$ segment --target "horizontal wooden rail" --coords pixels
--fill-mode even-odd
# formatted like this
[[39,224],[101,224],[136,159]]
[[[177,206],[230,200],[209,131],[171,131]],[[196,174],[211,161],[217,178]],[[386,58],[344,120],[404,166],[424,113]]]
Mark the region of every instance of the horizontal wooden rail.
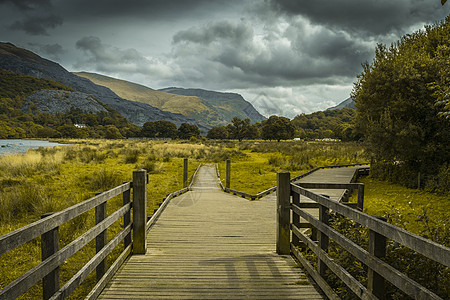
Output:
[[[219,179],[219,185],[223,191],[229,193],[242,196],[244,198],[248,198],[251,200],[259,199],[267,195],[276,191],[277,190],[277,186],[272,187],[265,190],[256,194],[251,194],[244,192],[232,189],[228,187],[224,187],[220,179],[220,176],[217,164],[216,169],[217,175]],[[307,176],[318,170],[322,169],[335,168],[340,168],[358,166],[364,166],[369,164],[367,163],[361,163],[357,164],[352,164],[332,166],[324,166],[315,168],[302,174],[292,178],[290,181],[293,182],[297,181],[302,178]],[[367,168],[362,168],[358,171],[364,174],[368,174],[369,167],[365,167]],[[361,174],[355,173],[356,177]],[[338,187],[333,187],[336,188]]]
[[0,254],[7,252],[21,245],[66,222],[101,204],[114,197],[123,193],[131,188],[132,184],[131,182],[127,182],[110,190],[102,193],[68,208],[59,212],[55,213],[48,217],[37,221],[28,225],[11,232],[0,237]]
[[[326,269],[330,270],[339,278],[361,299],[373,299],[384,298],[384,280],[388,281],[408,295],[416,299],[441,299],[440,297],[385,262],[381,258],[384,254],[385,240],[389,239],[405,246],[445,266],[450,268],[450,249],[444,246],[402,229],[355,209],[349,207],[344,203],[334,201],[325,196],[314,193],[306,188],[327,189],[331,188],[350,189],[362,189],[359,184],[290,183],[289,174],[281,171],[278,175],[278,193],[277,204],[279,215],[279,228],[290,228],[279,231],[281,236],[277,236],[277,253],[286,254],[287,250],[299,259],[302,264],[330,299],[335,299],[336,296],[323,278]],[[368,267],[368,282],[367,287],[363,285],[327,254],[329,238],[338,244]],[[367,250],[352,241],[328,225],[329,211],[355,221],[369,230],[369,246]],[[317,271],[313,268],[297,248],[300,244],[314,252],[318,258]],[[319,215],[318,219],[303,208],[319,207]],[[313,238],[306,235],[303,228],[310,227],[318,233]],[[300,202],[300,195],[308,198],[315,203]],[[308,223],[299,223],[299,218],[303,219]],[[292,219],[294,224],[289,224]],[[292,241],[288,238],[292,235]]]

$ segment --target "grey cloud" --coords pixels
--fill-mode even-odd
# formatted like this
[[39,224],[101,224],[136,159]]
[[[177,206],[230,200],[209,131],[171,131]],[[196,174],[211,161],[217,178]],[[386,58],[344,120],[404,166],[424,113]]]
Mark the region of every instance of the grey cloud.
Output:
[[246,24],[240,23],[234,23],[230,21],[221,21],[219,22],[210,24],[204,27],[200,28],[190,28],[190,29],[178,32],[173,38],[173,43],[188,42],[198,43],[203,44],[208,44],[215,41],[219,41],[222,42],[226,40],[234,44],[241,44],[249,39],[253,38],[253,31],[252,27]]
[[214,11],[217,11],[217,7],[225,6],[241,2],[236,0],[227,1],[225,5],[223,1],[219,0],[154,0],[150,1],[146,0],[98,0],[94,1],[88,0],[81,0],[77,1],[63,2],[60,5],[62,9],[77,15],[78,18],[91,17],[125,17],[130,16],[134,18],[138,17],[150,20],[182,19],[188,16],[196,16],[207,15]]
[[67,52],[66,51],[60,44],[45,44],[33,43],[29,43],[27,44],[40,54],[51,59],[59,61],[58,60],[60,59],[60,55],[61,55]]
[[[301,24],[287,27],[284,31],[276,32],[268,28],[263,34],[255,34],[251,26],[243,22],[234,22],[228,21],[212,23],[200,28],[193,28],[177,33],[174,38],[174,53],[181,68],[191,70],[191,74],[195,75],[197,80],[201,80],[203,73],[205,81],[220,80],[220,76],[228,78],[227,84],[236,84],[235,88],[243,84],[251,83],[272,86],[283,84],[291,85],[314,82],[335,82],[340,77],[354,77],[361,70],[361,62],[365,60],[371,51],[364,43],[353,40],[347,35],[321,28],[310,32],[308,28],[303,28]],[[191,69],[200,70],[194,74]]]
[[309,19],[315,23],[339,28],[353,32],[369,33],[376,35],[384,35],[394,32],[403,34],[404,30],[413,25],[424,22],[429,22],[430,18],[437,20],[442,19],[448,12],[447,8],[442,8],[438,0],[419,0],[373,0],[369,1],[353,0],[330,1],[326,0],[303,1],[293,0],[271,0],[273,7],[288,15],[301,15]]
[[146,75],[165,76],[169,70],[164,65],[157,61],[148,59],[136,50],[134,49],[122,49],[103,44],[100,38],[91,36],[89,37],[84,37],[76,42],[76,48],[83,51],[87,54],[84,59],[76,64],[76,68],[84,68],[93,69],[100,72],[115,73],[129,73],[133,74],[138,73]]
[[8,3],[13,5],[21,10],[27,11],[29,10],[33,10],[43,8],[48,8],[52,6],[51,1],[49,0],[0,0],[0,4],[4,3]]
[[48,35],[47,29],[52,29],[63,24],[63,18],[53,15],[50,15],[42,17],[38,16],[33,16],[25,19],[21,21],[16,21],[9,27],[14,30],[21,30],[30,35]]

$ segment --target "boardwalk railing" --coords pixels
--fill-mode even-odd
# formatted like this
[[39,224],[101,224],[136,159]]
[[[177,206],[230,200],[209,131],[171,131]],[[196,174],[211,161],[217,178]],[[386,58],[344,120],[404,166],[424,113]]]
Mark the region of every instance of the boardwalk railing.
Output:
[[[277,186],[272,187],[265,190],[256,194],[251,194],[240,191],[235,190],[230,188],[231,174],[231,161],[228,159],[226,162],[226,183],[225,188],[220,179],[220,174],[216,165],[217,174],[219,181],[220,186],[223,191],[236,195],[240,195],[244,198],[248,198],[252,200],[259,199],[277,190]],[[368,165],[368,163],[360,163],[358,164],[350,164],[344,165],[326,166],[318,167],[292,178],[290,182],[294,182],[313,173],[320,169],[341,168],[347,167],[362,166]],[[356,181],[359,176],[363,174],[368,174],[369,167],[361,168],[356,172],[352,182]],[[345,203],[349,196],[348,191],[343,195],[342,199]]]
[[[384,299],[384,287],[385,279],[414,299],[441,299],[441,298],[388,264],[381,260],[385,252],[386,238],[405,246],[420,254],[445,266],[450,268],[450,249],[390,224],[384,221],[321,195],[312,192],[307,189],[311,186],[304,183],[299,185],[291,183],[289,172],[278,172],[277,177],[277,185],[278,189],[277,200],[278,227],[277,234],[277,254],[293,254],[302,264],[330,299],[339,299],[323,278],[326,268],[330,270],[358,296],[363,299]],[[331,258],[327,252],[330,238],[368,267],[368,281],[367,287],[362,284]],[[329,226],[329,214],[330,210],[369,228],[369,245],[367,250],[353,242]],[[318,259],[317,270],[304,257],[298,249],[300,242],[314,252]],[[311,226],[317,230],[317,240],[305,234],[300,225],[300,217],[306,220]],[[310,208],[311,203],[300,203],[300,196],[304,196],[313,201],[315,205],[319,207],[319,218],[315,217],[304,209]]]
[[[146,235],[148,230],[164,208],[170,199],[187,191],[190,186],[170,194],[161,206],[147,222],[147,188],[148,178],[145,170],[133,171],[133,181],[124,183],[110,190],[98,194],[93,197],[59,212],[44,215],[42,219],[0,237],[0,255],[10,251],[40,236],[41,242],[42,262],[3,288],[0,292],[0,299],[15,299],[27,291],[42,280],[43,290],[43,299],[66,299],[87,277],[94,269],[96,270],[97,284],[85,299],[96,299],[108,282],[130,254],[146,254]],[[95,208],[95,221],[96,225],[61,249],[59,249],[59,226],[91,210]],[[96,254],[70,279],[60,288],[60,266],[68,259],[94,239],[96,243]],[[119,195],[123,197],[123,205],[107,217],[106,210],[107,201]],[[106,235],[107,229],[123,216],[123,229],[107,243]],[[122,240],[125,248],[107,270],[106,268],[106,258]],[[134,198],[131,203],[131,190]],[[133,209],[133,220],[130,216]]]

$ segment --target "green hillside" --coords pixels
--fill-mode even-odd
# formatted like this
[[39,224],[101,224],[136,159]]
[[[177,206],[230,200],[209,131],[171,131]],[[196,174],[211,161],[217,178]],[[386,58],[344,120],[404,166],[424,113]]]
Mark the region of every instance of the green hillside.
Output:
[[[36,102],[28,102],[27,97],[39,91],[46,91],[50,96],[53,92],[65,95],[60,99],[61,105],[66,105],[71,96],[75,93],[73,89],[55,81],[18,74],[0,69],[0,138],[31,138],[38,137],[42,138],[55,137],[114,137],[133,136],[139,133],[139,128],[128,121],[116,111],[103,104],[103,111],[96,113],[88,112],[82,110],[85,105],[81,107],[73,107],[63,112],[41,111],[39,108],[42,103],[52,101],[52,96],[36,99]],[[75,128],[76,123],[86,125],[82,128]]]
[[107,87],[119,96],[125,99],[138,102],[145,103],[158,108],[162,110],[174,113],[179,113],[188,117],[196,120],[200,123],[211,126],[223,123],[223,120],[218,112],[206,105],[203,100],[195,96],[185,96],[167,93],[149,88],[145,86],[126,81],[113,78],[93,73],[81,72],[74,73],[74,74],[92,81],[93,83]]

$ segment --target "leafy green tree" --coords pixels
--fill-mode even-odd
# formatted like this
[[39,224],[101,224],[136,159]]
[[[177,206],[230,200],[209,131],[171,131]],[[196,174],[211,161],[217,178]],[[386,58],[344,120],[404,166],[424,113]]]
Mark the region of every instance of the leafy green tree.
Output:
[[107,125],[106,128],[105,134],[105,138],[110,139],[122,139],[123,137],[120,132],[118,128],[116,126],[112,125]]
[[269,117],[269,119],[262,121],[262,137],[267,140],[277,140],[277,141],[290,139],[294,138],[295,128],[291,123],[291,122],[288,118],[284,117],[279,117],[274,115]]
[[200,136],[200,131],[197,125],[194,124],[182,123],[178,129],[178,138],[183,139],[189,139],[192,137],[196,137]]
[[440,165],[450,160],[450,122],[444,118],[439,117],[439,107],[435,104],[436,100],[429,88],[430,83],[439,82],[442,68],[441,47],[447,47],[450,39],[450,16],[445,21],[431,26],[427,26],[424,31],[419,31],[405,36],[396,44],[388,48],[382,45],[377,46],[374,62],[362,65],[364,69],[354,86],[353,95],[356,99],[357,114],[356,119],[356,125],[365,138],[368,151],[372,157],[374,168],[380,170],[379,176],[395,180],[400,180],[404,185],[415,186],[419,171],[424,177],[431,176],[438,170]]
[[231,123],[227,125],[227,128],[229,132],[229,137],[233,139],[237,139],[241,141],[246,138],[251,138],[254,133],[252,130],[249,117],[243,120],[237,117],[234,117]]
[[144,123],[142,128],[141,135],[145,137],[154,138],[156,135],[156,131],[155,122],[147,121],[149,122]]
[[177,126],[173,123],[169,121],[165,120],[160,120],[155,122],[155,125],[156,137],[161,138],[170,138],[175,139],[177,136]]
[[229,132],[227,127],[225,126],[217,126],[213,127],[208,131],[207,136],[208,139],[227,139],[229,136]]

